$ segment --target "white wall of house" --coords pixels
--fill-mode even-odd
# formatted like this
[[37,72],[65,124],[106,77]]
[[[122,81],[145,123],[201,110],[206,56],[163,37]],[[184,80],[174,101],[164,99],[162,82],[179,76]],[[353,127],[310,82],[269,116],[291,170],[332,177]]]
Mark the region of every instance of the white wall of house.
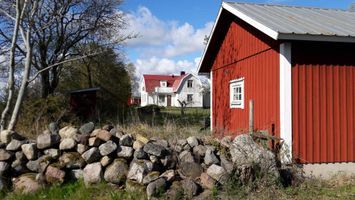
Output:
[[[203,104],[202,83],[201,82],[197,77],[191,74],[190,74],[182,81],[180,86],[178,90],[177,91],[177,98],[176,98],[174,103],[176,107],[179,107],[180,105],[178,101],[178,99],[181,101],[186,101],[186,103],[188,99],[188,95],[192,95],[192,101],[188,103],[187,107],[201,107],[204,105]],[[189,80],[192,81],[192,87],[188,87],[188,84]]]

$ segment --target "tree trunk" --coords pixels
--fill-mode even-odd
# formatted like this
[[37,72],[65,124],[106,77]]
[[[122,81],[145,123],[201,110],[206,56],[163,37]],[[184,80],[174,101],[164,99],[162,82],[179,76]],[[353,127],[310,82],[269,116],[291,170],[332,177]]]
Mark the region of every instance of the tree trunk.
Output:
[[15,53],[18,35],[20,24],[22,10],[21,12],[20,0],[16,0],[16,18],[13,36],[12,39],[11,47],[10,52],[9,75],[8,80],[8,93],[6,105],[1,115],[0,124],[0,131],[4,131],[6,124],[6,119],[9,113],[10,107],[13,99],[14,91],[14,79],[15,59]]

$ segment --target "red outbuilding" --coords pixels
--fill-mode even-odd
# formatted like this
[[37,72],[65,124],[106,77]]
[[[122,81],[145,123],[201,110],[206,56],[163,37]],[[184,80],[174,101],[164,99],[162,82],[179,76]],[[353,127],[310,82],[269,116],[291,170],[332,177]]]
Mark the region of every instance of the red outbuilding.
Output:
[[283,139],[286,145],[292,154],[292,158],[301,163],[320,163],[355,162],[355,12],[343,10],[258,4],[223,2],[198,69],[200,74],[206,74],[210,76],[212,84],[211,89],[211,125],[216,136],[236,135],[248,132],[249,126],[249,101],[254,100],[254,128],[263,131]]

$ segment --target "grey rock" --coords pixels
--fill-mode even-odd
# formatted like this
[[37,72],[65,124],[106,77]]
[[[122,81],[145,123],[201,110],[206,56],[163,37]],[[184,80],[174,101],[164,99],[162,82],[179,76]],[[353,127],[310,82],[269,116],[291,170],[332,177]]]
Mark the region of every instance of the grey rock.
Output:
[[62,183],[64,182],[65,174],[66,174],[65,171],[62,170],[57,167],[51,166],[51,165],[47,167],[45,174],[45,178],[46,182],[51,184],[58,183]]
[[193,148],[193,153],[195,157],[199,158],[203,158],[205,155],[207,148],[205,146],[201,145],[198,145]]
[[90,123],[87,123],[81,126],[79,130],[80,133],[85,134],[89,134],[94,130],[95,126],[96,125],[92,122],[88,122]]
[[156,171],[153,171],[149,173],[143,178],[143,184],[146,185],[158,179],[160,175],[160,172]]
[[146,153],[157,156],[157,157],[161,157],[165,155],[166,154],[166,150],[163,146],[156,144],[152,143],[148,143],[144,145],[143,149]]
[[31,160],[26,163],[26,166],[30,171],[35,172],[39,172],[39,167],[40,169],[39,165],[39,161],[38,159],[36,160]]
[[64,166],[68,169],[76,169],[84,167],[86,163],[85,162],[85,161],[78,152],[68,152],[66,153],[65,153],[61,156],[60,157],[58,161],[59,161],[60,165]]
[[198,137],[192,136],[188,137],[186,140],[187,142],[190,146],[191,147],[193,148],[194,147],[200,144],[199,143],[199,142],[197,138]]
[[88,143],[89,146],[92,147],[97,147],[101,144],[101,140],[100,139],[96,137],[91,137],[93,138],[89,138]]
[[47,155],[45,155],[40,157],[36,160],[31,160],[26,163],[26,167],[33,172],[44,172],[47,167],[50,163],[51,161],[51,157]]
[[186,163],[190,162],[193,163],[191,162],[195,162],[194,159],[194,158],[190,151],[185,150],[179,154],[179,158],[180,162],[188,162]]
[[72,138],[64,138],[61,142],[59,146],[59,149],[62,150],[68,150],[73,149],[76,145],[76,141]]
[[99,130],[96,136],[98,138],[103,141],[107,141],[106,142],[110,140],[112,136],[112,135],[111,133],[105,130]]
[[11,152],[7,151],[4,149],[0,149],[0,161],[5,161],[9,160],[12,156],[13,154]]
[[177,145],[182,146],[186,145],[187,144],[188,144],[186,140],[187,139],[180,139],[177,141]]
[[134,158],[137,159],[148,159],[148,154],[142,149],[144,148],[139,148],[141,149],[137,149],[134,153]]
[[153,165],[150,161],[140,160],[135,160],[131,162],[131,165],[128,173],[127,176],[128,179],[137,181],[138,183],[142,183],[143,181],[144,176],[153,170]]
[[30,143],[28,144],[23,144],[21,147],[22,151],[28,160],[33,160],[37,159],[37,152],[38,154],[37,148],[35,143]]
[[127,135],[123,135],[120,139],[119,143],[121,144],[119,145],[126,146],[132,147],[133,143],[133,139],[131,135],[129,134],[125,134]]
[[147,193],[148,198],[159,195],[161,192],[166,191],[167,185],[167,183],[165,179],[164,178],[160,178],[148,184],[146,191]]
[[17,160],[17,159],[13,161],[11,165],[11,167],[14,173],[17,174],[22,174],[26,172],[27,170],[28,172],[28,170],[25,165],[25,162],[20,160]]
[[134,151],[132,147],[122,146],[118,146],[117,149],[117,157],[122,158],[127,158],[127,159],[132,157],[133,155],[133,151]]
[[19,160],[25,160],[26,158],[23,152],[21,151],[19,151],[15,153],[15,158]]
[[227,172],[227,173],[231,174],[233,172],[234,168],[233,163],[227,159],[224,155],[220,155],[221,165]]
[[111,159],[109,156],[105,156],[101,158],[100,162],[103,167],[105,167],[109,165],[112,161],[112,157]]
[[[6,162],[1,161],[0,164],[0,177],[4,177],[2,176],[7,172],[10,167],[10,165]],[[1,192],[1,188],[0,190]]]
[[238,166],[250,165],[259,165],[261,174],[270,175],[276,179],[278,179],[279,175],[278,168],[277,170],[275,155],[270,151],[255,143],[251,136],[246,134],[244,134],[236,137],[230,147],[230,153],[234,164],[238,169]]
[[181,181],[182,188],[183,186],[184,193],[188,199],[192,199],[195,196],[199,194],[200,190],[200,186],[194,181],[190,178],[188,178]]
[[99,161],[101,158],[100,152],[99,152],[98,148],[94,147],[92,147],[92,148],[83,153],[82,156],[87,163],[91,163]]
[[212,150],[211,149],[207,149],[205,155],[204,159],[204,163],[208,166],[212,164],[219,164],[219,160]]
[[86,145],[82,144],[78,144],[77,147],[77,152],[81,154],[85,152],[88,148]]
[[116,143],[115,143],[110,140],[106,142],[107,143],[102,144],[99,146],[99,150],[101,155],[104,156],[108,155],[115,151],[117,148],[117,147]]
[[32,173],[27,173],[29,174],[24,174],[18,177],[13,179],[13,187],[15,192],[19,192],[28,194],[29,193],[34,193],[40,189],[42,187],[36,179],[36,174]]
[[37,148],[40,149],[44,149],[52,147],[54,145],[58,144],[60,142],[60,138],[59,135],[43,134],[42,134],[37,137]]
[[169,144],[167,140],[160,139],[156,139],[156,140],[152,142],[158,145],[162,146],[167,149],[169,146]]
[[213,164],[207,169],[206,173],[212,178],[222,184],[226,183],[229,177],[229,175],[224,168],[215,164]]
[[180,163],[180,170],[182,174],[186,177],[196,178],[200,176],[203,171],[203,169],[201,165],[197,163],[193,162],[184,162]]
[[176,175],[175,170],[168,170],[166,171],[159,176],[165,178],[168,182],[172,182],[175,181]]
[[58,149],[50,148],[52,149],[48,149],[44,150],[44,154],[47,155],[48,155],[53,159],[58,159],[60,154],[60,150]]
[[78,133],[78,129],[71,126],[66,126],[59,130],[59,134],[62,140],[66,138],[76,139],[74,138],[76,138]]
[[55,122],[51,122],[48,127],[49,130],[51,134],[58,134],[59,130],[58,124]]
[[12,141],[6,146],[6,150],[11,151],[16,151],[20,149],[22,144],[23,144],[23,142],[18,140],[12,139],[14,140],[10,140]]
[[74,180],[84,179],[83,178],[83,170],[81,169],[72,169],[69,173],[69,177]]
[[104,179],[108,182],[116,184],[121,184],[125,182],[126,180],[127,175],[128,171],[128,167],[127,162],[123,159],[115,159],[106,169],[104,175]]
[[83,171],[84,172],[83,175],[85,185],[89,186],[88,185],[101,182],[103,177],[103,170],[101,165],[100,162],[97,162],[86,165],[86,166]]
[[1,142],[6,144],[10,143],[12,138],[11,137],[12,133],[13,135],[13,131],[6,130],[2,130],[4,131],[1,131],[0,136]]

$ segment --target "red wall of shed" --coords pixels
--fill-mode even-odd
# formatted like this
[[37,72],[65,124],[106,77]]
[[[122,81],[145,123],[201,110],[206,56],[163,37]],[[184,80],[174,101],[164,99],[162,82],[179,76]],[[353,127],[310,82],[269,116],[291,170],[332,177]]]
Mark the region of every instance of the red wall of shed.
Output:
[[292,43],[292,83],[293,107],[292,111],[293,115],[293,155],[295,159],[302,163],[346,162],[354,162],[355,160],[355,86],[355,44],[318,43],[304,42]]
[[[271,134],[279,135],[279,46],[278,42],[273,40],[257,30],[238,19],[234,19],[227,24],[228,28],[225,36],[220,36],[222,39],[220,46],[214,48],[219,48],[212,67],[213,75],[213,86],[212,125],[217,136],[231,135],[235,136],[248,131],[249,100],[254,99],[254,125],[257,130],[266,130]],[[229,101],[229,81],[244,77],[244,90],[245,94],[244,105],[244,109],[230,108]],[[218,30],[214,33],[218,35]]]

